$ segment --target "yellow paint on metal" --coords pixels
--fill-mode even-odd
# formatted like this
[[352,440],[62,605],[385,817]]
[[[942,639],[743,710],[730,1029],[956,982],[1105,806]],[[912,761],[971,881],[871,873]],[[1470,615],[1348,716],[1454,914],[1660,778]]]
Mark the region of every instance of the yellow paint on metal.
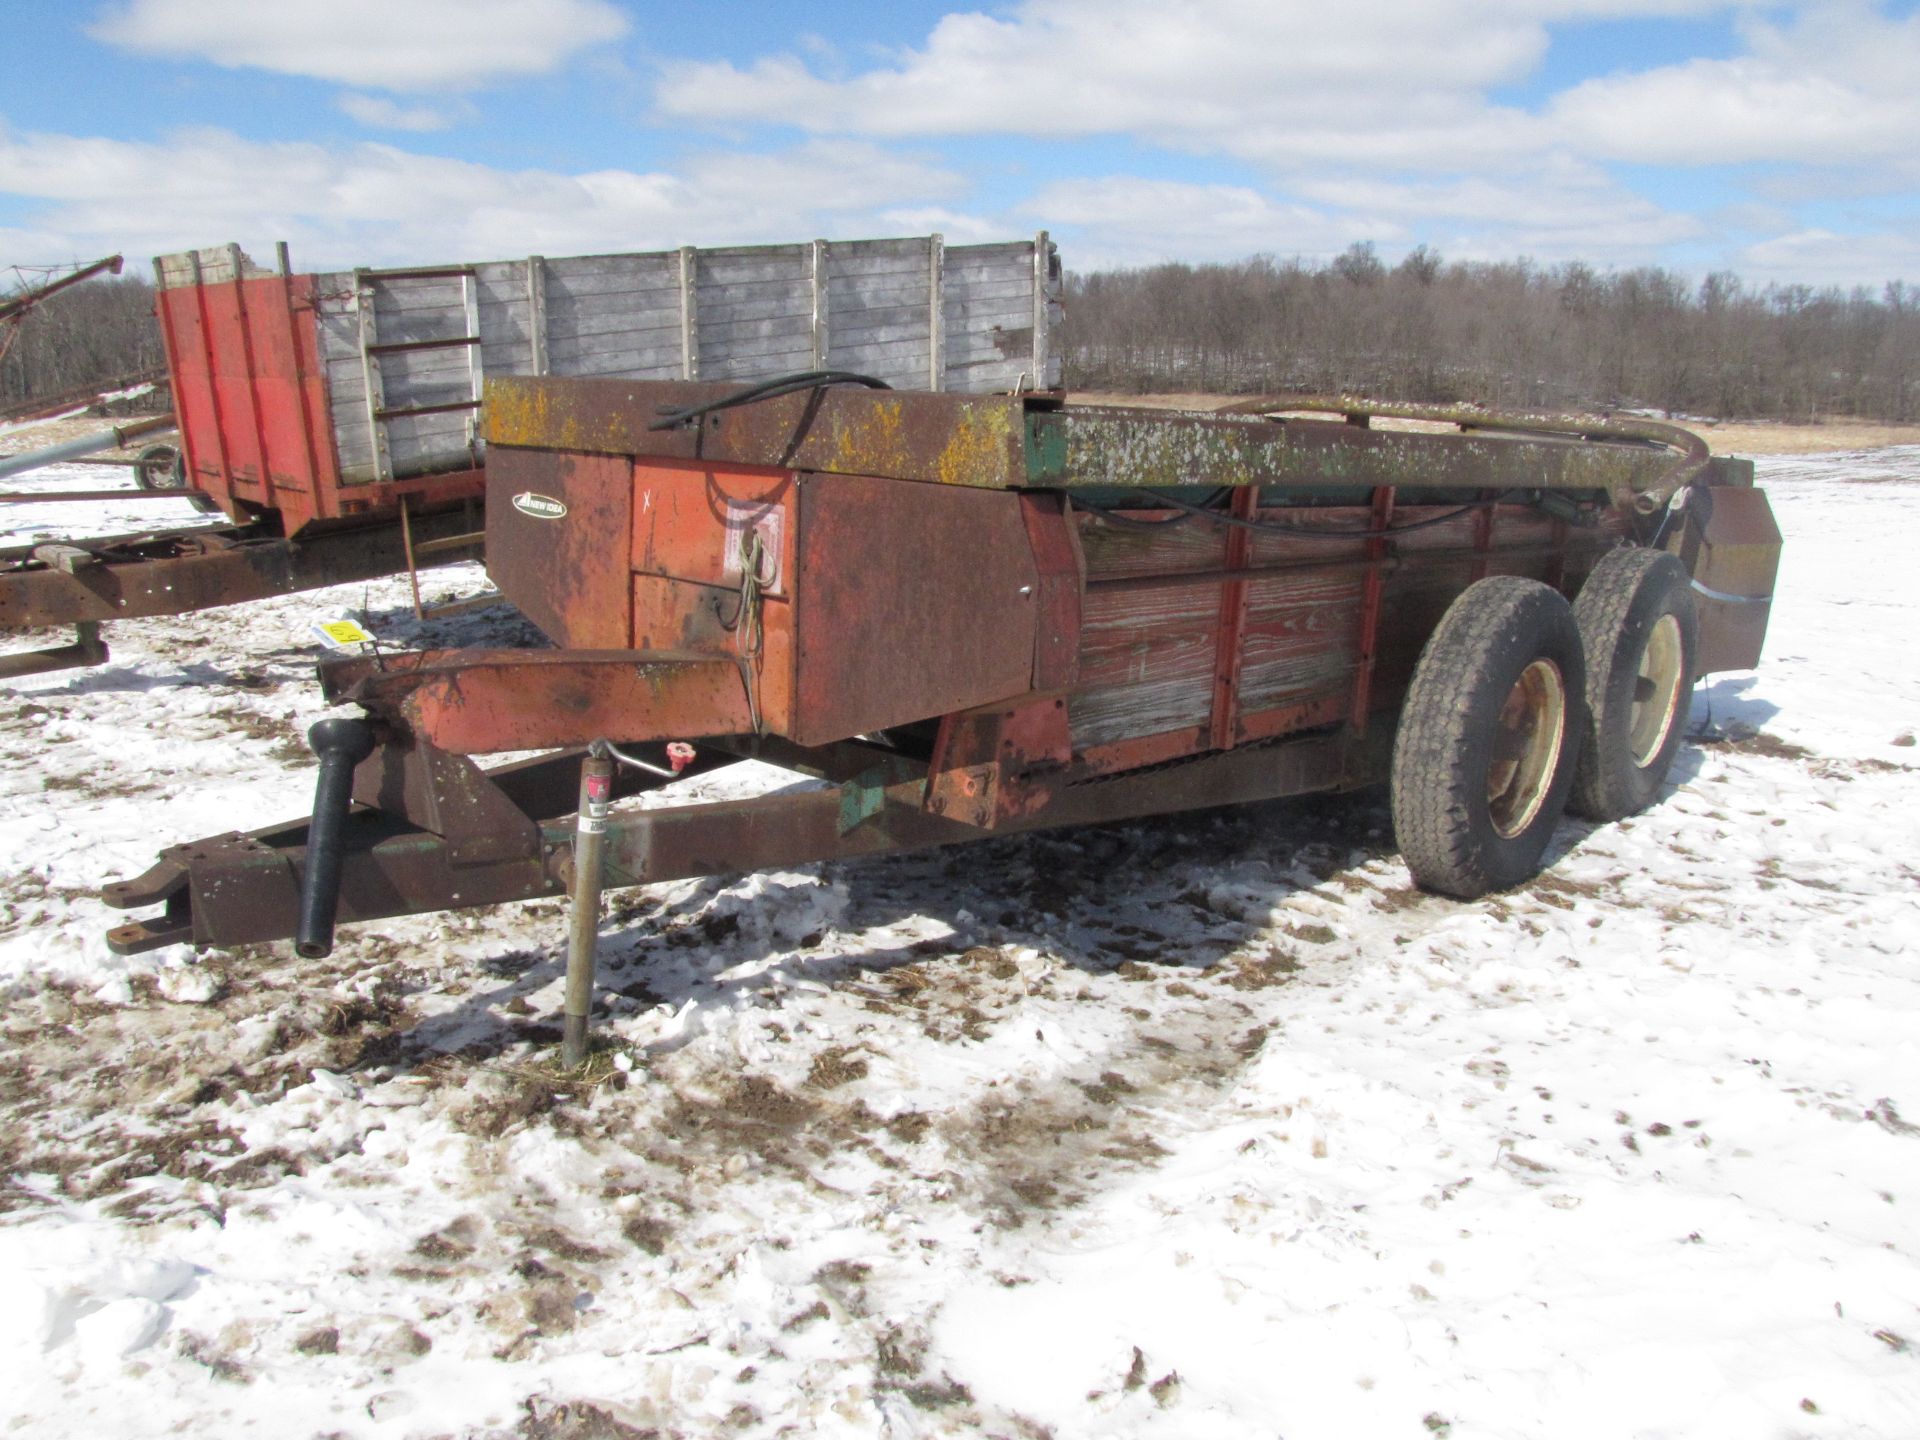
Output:
[[845,473],[887,474],[903,454],[901,405],[898,399],[881,397],[865,409],[856,423],[835,425],[833,462],[826,468]]
[[484,411],[484,436],[489,443],[529,446],[545,439],[549,415],[549,396],[539,387],[496,382],[487,384]]
[[940,483],[991,487],[1003,484],[1014,431],[1013,421],[1018,412],[1011,406],[969,408],[936,463],[936,475]]

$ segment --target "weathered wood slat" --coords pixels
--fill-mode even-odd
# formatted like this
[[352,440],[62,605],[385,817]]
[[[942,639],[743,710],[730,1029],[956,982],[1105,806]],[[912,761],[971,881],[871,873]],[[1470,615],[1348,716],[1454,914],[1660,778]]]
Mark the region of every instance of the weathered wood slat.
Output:
[[1069,707],[1071,741],[1077,749],[1202,724],[1210,717],[1213,686],[1209,677],[1132,684],[1076,695]]
[[801,295],[787,294],[776,301],[767,298],[745,301],[702,301],[699,312],[701,328],[744,321],[750,322],[777,320],[798,323],[810,323],[810,308]]
[[[1217,570],[1224,564],[1225,536],[1220,528],[1195,522],[1170,525],[1164,533],[1117,528],[1090,516],[1082,516],[1080,533],[1090,581],[1105,578]],[[1156,520],[1178,512],[1131,510],[1126,513]]]
[[554,374],[584,378],[615,376],[627,378],[676,378],[680,372],[681,355],[677,343],[643,349],[611,349],[581,353],[562,352],[556,347],[550,354],[550,366]]
[[827,358],[831,367],[872,373],[888,379],[892,369],[916,363],[920,365],[921,383],[911,384],[909,388],[924,388],[924,377],[926,352],[924,338],[909,337],[895,341],[833,342]]
[[923,275],[917,283],[908,285],[864,285],[837,287],[832,293],[836,316],[853,316],[864,312],[915,306],[925,312],[928,300],[928,280]]
[[549,298],[566,301],[629,304],[637,311],[665,308],[670,303],[677,307],[677,274],[666,267],[650,267],[625,271],[605,271],[583,276],[570,275],[557,265],[548,269]]
[[548,311],[548,333],[550,337],[581,338],[604,335],[644,336],[666,333],[680,334],[677,300],[671,312],[651,312],[638,316],[585,308],[556,307]]
[[670,380],[680,378],[680,355],[677,349],[666,359],[641,363],[630,357],[611,357],[573,372],[581,378],[638,379]]
[[797,286],[810,287],[809,255],[801,250],[777,265],[752,265],[716,266],[702,255],[696,284],[703,294],[719,295],[735,291],[749,293],[788,289]]
[[759,339],[787,339],[803,335],[811,345],[811,326],[805,316],[790,317],[744,318],[709,323],[703,316],[701,335],[703,353],[735,346],[743,342]]
[[[701,248],[698,253],[702,265],[724,269],[750,269],[775,265],[799,264],[809,254],[809,245],[803,241],[797,243]],[[873,242],[845,242],[854,247]]]
[[676,275],[676,251],[658,251],[608,254],[592,256],[548,258],[549,275],[559,281],[570,283],[610,275],[624,276],[656,269],[664,276]]
[[948,269],[946,291],[948,304],[960,299],[970,302],[1002,302],[1012,311],[1022,314],[1030,324],[1032,312],[1032,291],[1030,279],[1024,281],[1019,277],[993,272]]
[[810,360],[810,346],[783,352],[716,356],[710,355],[703,358],[702,373],[708,379],[745,381],[763,379],[770,370],[774,373],[793,372],[808,369]]

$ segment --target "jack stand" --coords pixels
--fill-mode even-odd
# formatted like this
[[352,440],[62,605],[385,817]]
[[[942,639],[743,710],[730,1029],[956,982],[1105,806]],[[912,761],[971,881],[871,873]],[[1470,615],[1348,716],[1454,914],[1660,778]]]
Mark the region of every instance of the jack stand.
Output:
[[577,1069],[586,1061],[602,891],[606,820],[611,795],[614,762],[607,742],[595,740],[583,762],[572,866],[568,957],[565,990],[561,1062],[564,1069]]

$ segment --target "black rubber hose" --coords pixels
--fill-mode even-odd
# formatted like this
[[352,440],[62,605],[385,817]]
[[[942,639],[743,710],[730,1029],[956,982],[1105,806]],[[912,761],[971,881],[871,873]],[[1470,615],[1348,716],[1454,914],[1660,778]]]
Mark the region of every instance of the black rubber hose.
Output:
[[649,424],[649,431],[668,430],[697,420],[708,414],[761,400],[776,398],[799,391],[819,389],[836,384],[850,384],[878,390],[891,390],[889,382],[859,373],[839,370],[818,370],[792,373],[756,383],[715,400],[678,409],[664,409],[661,418]]
[[343,832],[349,811],[355,767],[373,751],[375,741],[370,725],[360,720],[337,718],[320,721],[309,730],[308,740],[320,763],[314,805],[309,824],[295,943],[296,952],[303,958],[320,959],[331,953],[340,889]]

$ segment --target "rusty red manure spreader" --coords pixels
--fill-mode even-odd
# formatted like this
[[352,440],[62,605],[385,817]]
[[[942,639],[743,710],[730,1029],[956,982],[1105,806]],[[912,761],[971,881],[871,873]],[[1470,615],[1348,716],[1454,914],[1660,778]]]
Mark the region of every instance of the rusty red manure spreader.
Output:
[[[1281,399],[1207,416],[1068,404],[1057,394],[948,394],[887,389],[860,376],[816,372],[754,385],[526,377],[489,381],[485,410],[488,569],[556,649],[430,651],[328,661],[320,670],[327,697],[364,713],[314,727],[321,774],[310,819],[173,846],[148,873],[105,892],[117,908],[164,907],[110,935],[123,954],[181,942],[224,947],[292,937],[303,955],[325,955],[336,923],[571,894],[568,1047],[581,1053],[601,888],[790,865],[1390,781],[1397,839],[1422,886],[1467,898],[1531,877],[1563,808],[1614,819],[1651,803],[1680,741],[1694,679],[1758,661],[1780,539],[1749,463],[1716,459],[1688,432],[1642,420],[1515,416]],[[752,756],[829,783],[759,798],[621,809],[620,797]],[[558,752],[484,771],[472,756],[532,750]]]

